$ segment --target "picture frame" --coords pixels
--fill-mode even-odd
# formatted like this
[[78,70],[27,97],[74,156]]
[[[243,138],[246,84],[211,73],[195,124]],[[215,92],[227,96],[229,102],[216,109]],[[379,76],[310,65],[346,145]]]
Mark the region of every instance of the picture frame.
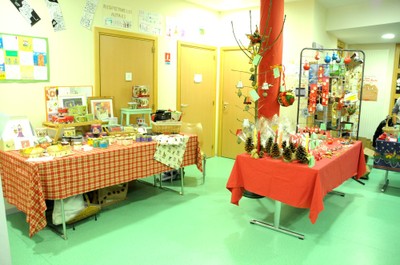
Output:
[[86,96],[84,95],[65,95],[61,96],[61,94],[58,98],[59,103],[58,104],[59,107],[62,108],[68,108],[78,106],[86,106],[87,104]]
[[[59,104],[59,97],[79,95],[85,95],[86,98],[93,96],[93,87],[89,85],[82,85],[78,86],[45,86],[44,91],[45,104],[46,112],[46,120],[52,122],[52,116],[57,116],[58,112]],[[87,102],[85,99],[85,103]]]
[[102,97],[88,97],[87,100],[88,113],[89,113],[93,114],[94,118],[98,120],[105,121],[109,121],[109,119],[114,117],[114,105],[113,103],[114,97],[110,96],[106,96]]

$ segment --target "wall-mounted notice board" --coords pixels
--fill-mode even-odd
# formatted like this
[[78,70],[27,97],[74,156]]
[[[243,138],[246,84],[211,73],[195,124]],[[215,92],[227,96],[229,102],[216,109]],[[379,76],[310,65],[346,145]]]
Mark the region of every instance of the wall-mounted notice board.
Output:
[[33,37],[18,35],[0,33],[0,82],[38,82],[49,81],[49,63],[48,42],[47,38]]

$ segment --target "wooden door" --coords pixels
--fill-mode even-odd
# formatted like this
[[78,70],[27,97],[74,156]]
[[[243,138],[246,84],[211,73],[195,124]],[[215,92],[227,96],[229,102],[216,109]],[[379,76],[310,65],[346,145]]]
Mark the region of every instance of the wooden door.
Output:
[[244,111],[244,97],[237,94],[238,90],[236,87],[238,81],[242,81],[244,88],[242,88],[242,93],[245,94],[252,89],[251,86],[251,81],[249,80],[251,64],[249,64],[249,60],[239,48],[235,47],[236,48],[221,48],[221,55],[220,88],[220,99],[219,144],[218,155],[224,157],[235,159],[237,155],[244,152],[244,143],[238,144],[236,133],[237,129],[242,129],[242,124],[244,119],[248,119],[252,122],[254,122],[254,104],[251,105],[249,112]]
[[[144,85],[148,87],[149,91],[149,106],[154,112],[157,102],[157,85],[156,81],[157,71],[156,55],[157,53],[156,44],[156,39],[152,37],[139,35],[126,32],[95,28],[95,59],[96,75],[95,94],[98,96],[114,96],[114,116],[119,117],[121,108],[128,108],[128,102],[132,101],[132,88],[136,85]],[[130,123],[136,123],[135,117],[133,117]],[[129,80],[130,73],[132,78]]]
[[203,127],[203,137],[204,141],[202,149],[208,157],[215,156],[215,117],[216,113],[215,109],[216,95],[216,47],[204,46],[180,42],[178,44],[178,76],[177,81],[178,85],[177,98],[177,109],[183,112],[182,120],[186,122],[194,123],[201,122]]

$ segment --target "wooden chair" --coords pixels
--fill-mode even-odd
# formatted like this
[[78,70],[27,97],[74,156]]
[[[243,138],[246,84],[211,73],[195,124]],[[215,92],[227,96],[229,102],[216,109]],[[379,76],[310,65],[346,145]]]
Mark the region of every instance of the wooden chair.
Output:
[[[182,122],[181,129],[180,131],[183,133],[194,134],[196,134],[198,137],[199,146],[201,151],[202,162],[203,168],[203,184],[205,183],[206,167],[206,159],[207,159],[206,155],[202,150],[204,141],[203,134],[203,128],[201,122],[195,123]],[[184,175],[184,167],[182,171],[183,173],[183,177]]]

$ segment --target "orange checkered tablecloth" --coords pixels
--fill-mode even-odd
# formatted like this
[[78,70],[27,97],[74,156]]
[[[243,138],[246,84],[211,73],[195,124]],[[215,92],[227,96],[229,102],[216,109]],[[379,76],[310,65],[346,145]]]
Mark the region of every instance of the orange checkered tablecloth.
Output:
[[[126,182],[171,170],[171,168],[155,160],[154,155],[157,145],[155,141],[148,143],[135,143],[130,146],[111,145],[106,149],[96,148],[88,152],[76,151],[72,155],[43,162],[29,162],[16,151],[0,151],[0,173],[2,180],[4,196],[10,204],[14,205],[26,214],[26,220],[29,224],[29,232],[30,238],[48,224],[45,217],[46,205],[45,200],[63,199],[75,195]],[[195,164],[200,171],[202,171],[202,161],[197,136],[190,135],[182,163],[182,167]]]

